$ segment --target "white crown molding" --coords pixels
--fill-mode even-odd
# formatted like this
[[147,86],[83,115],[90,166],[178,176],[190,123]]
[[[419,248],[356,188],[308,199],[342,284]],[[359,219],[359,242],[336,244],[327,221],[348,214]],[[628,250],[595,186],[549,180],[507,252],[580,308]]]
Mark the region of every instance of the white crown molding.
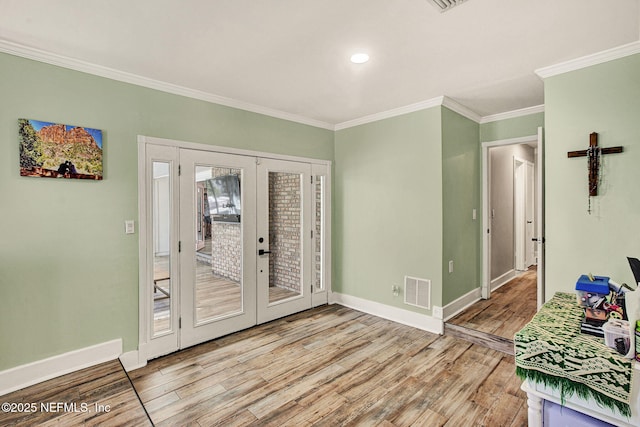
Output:
[[640,53],[640,41],[637,41],[616,47],[600,52],[571,60],[550,66],[537,69],[535,72],[539,77],[543,79],[576,70],[618,59],[635,54]]
[[[352,127],[439,106],[443,106],[477,123],[483,123],[517,117],[544,111],[543,105],[482,117],[464,105],[446,96],[441,96],[390,110],[373,114],[334,125],[329,123],[282,111],[221,96],[153,79],[52,53],[0,39],[0,52],[110,79],[173,94],[242,110],[315,127],[335,131]],[[640,42],[633,43],[610,50],[606,60],[610,60],[640,52]],[[535,71],[544,78],[539,72],[561,66],[559,65]],[[597,54],[593,57],[603,54]]]
[[393,109],[369,115],[341,123],[335,125],[334,130],[341,130],[394,117],[434,107],[443,105],[444,96],[438,97]]
[[479,123],[481,118],[478,114],[456,101],[446,96],[440,96],[434,98],[397,108],[377,113],[348,121],[336,124],[334,130],[341,130],[365,124],[414,112],[439,106],[443,106],[469,119]]
[[529,115],[544,112],[544,104],[540,105],[534,106],[511,111],[485,116],[480,119],[479,123],[482,124],[497,121]]
[[65,68],[90,74],[114,80],[191,98],[259,114],[311,126],[330,130],[334,130],[334,125],[325,122],[249,103],[161,81],[83,61],[52,53],[0,39],[0,51],[9,54]]
[[482,124],[490,122],[519,117],[537,113],[544,112],[544,104],[496,114],[482,117],[464,105],[446,96],[438,97],[390,110],[366,116],[356,119],[337,124],[334,129],[336,131],[402,115],[413,112],[430,108],[437,106],[443,106],[477,123]]
[[477,123],[480,123],[481,117],[476,113],[467,107],[456,101],[448,97],[444,96],[442,105],[455,112]]

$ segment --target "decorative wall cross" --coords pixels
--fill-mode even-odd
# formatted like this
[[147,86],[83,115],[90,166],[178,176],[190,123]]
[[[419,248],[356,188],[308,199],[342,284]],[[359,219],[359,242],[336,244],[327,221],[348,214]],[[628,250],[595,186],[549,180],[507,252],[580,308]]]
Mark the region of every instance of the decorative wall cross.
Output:
[[598,134],[594,132],[590,134],[590,139],[589,148],[585,150],[571,151],[567,153],[569,158],[580,157],[588,157],[588,178],[589,200],[589,213],[591,213],[590,204],[590,198],[598,195],[598,184],[601,172],[600,167],[600,162],[601,156],[605,154],[622,153],[624,148],[621,146],[602,148],[598,146]]

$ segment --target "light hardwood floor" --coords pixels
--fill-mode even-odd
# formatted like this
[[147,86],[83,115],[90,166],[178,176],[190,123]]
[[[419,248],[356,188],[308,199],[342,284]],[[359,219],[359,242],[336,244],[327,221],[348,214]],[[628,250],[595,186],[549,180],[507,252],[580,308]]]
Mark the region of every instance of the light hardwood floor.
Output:
[[[240,312],[242,308],[242,291],[239,283],[214,275],[211,269],[211,265],[200,260],[196,260],[195,284],[196,292],[196,314],[199,322]],[[154,330],[157,334],[170,330],[170,296],[157,290],[154,294]],[[278,286],[269,286],[269,302],[272,303],[299,295],[300,294]],[[155,267],[157,271],[163,271],[164,277],[168,277],[168,262],[165,258],[157,262]],[[158,281],[157,286],[168,292],[170,279]]]
[[3,409],[0,413],[0,426],[96,426],[100,425],[117,426],[148,426],[152,425],[127,376],[119,361],[115,360],[35,385],[0,397],[0,402],[12,405],[14,412]]
[[[142,404],[138,400],[118,362],[112,362],[55,379],[2,397],[3,402],[92,402],[97,400],[118,409],[108,413],[90,414],[14,414],[0,413],[0,425],[27,425],[45,422],[51,425],[75,425],[79,423],[117,425],[128,416],[126,425],[161,425],[239,426],[246,425],[308,426],[371,425],[392,426],[527,426],[526,395],[519,388],[521,381],[516,377],[513,356],[453,335],[439,336],[337,305],[320,307],[227,336],[151,361],[147,366],[129,373]],[[500,299],[503,293],[519,303],[515,294],[529,289],[513,283],[494,292],[492,300],[480,302],[458,316],[454,322],[481,330],[511,336],[528,315]],[[508,314],[520,320],[498,324],[495,319]],[[142,403],[150,418],[146,418]]]
[[439,336],[339,306],[325,306],[228,336],[151,362],[146,367],[131,373],[134,384],[155,425],[283,425],[288,426],[335,425],[516,426],[526,425],[526,404],[511,356],[449,336]]
[[445,334],[468,340],[513,355],[513,335],[530,321],[537,311],[537,278],[535,268],[531,268],[491,293],[491,298],[487,300],[481,300],[448,321],[445,325]]

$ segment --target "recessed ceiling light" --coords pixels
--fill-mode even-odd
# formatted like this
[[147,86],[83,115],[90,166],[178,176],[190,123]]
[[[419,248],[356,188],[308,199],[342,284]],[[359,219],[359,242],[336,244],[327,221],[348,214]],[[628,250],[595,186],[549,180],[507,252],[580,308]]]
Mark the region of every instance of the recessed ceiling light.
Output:
[[353,55],[352,54],[351,58],[351,62],[358,64],[365,63],[369,60],[369,55],[365,53],[357,53]]

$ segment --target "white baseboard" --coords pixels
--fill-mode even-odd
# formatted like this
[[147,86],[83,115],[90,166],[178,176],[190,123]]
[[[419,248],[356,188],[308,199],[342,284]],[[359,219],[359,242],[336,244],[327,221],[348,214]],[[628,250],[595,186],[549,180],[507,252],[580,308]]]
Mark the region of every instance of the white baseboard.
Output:
[[29,386],[85,368],[116,359],[122,352],[122,339],[118,339],[76,350],[5,370],[0,372],[0,396]]
[[138,350],[134,350],[121,354],[119,358],[123,366],[127,372],[137,369],[141,368],[147,365],[147,361],[142,352]]
[[442,320],[432,316],[411,311],[356,297],[335,292],[330,293],[330,305],[334,303],[389,320],[433,333],[439,334],[443,334],[444,330],[444,325]]
[[506,272],[500,276],[496,278],[491,281],[491,291],[493,291],[497,289],[508,282],[512,279],[516,277],[519,273],[514,269],[511,270]]
[[480,287],[478,287],[467,293],[463,295],[457,299],[443,307],[443,317],[445,321],[446,321],[453,317],[482,298],[482,291]]

